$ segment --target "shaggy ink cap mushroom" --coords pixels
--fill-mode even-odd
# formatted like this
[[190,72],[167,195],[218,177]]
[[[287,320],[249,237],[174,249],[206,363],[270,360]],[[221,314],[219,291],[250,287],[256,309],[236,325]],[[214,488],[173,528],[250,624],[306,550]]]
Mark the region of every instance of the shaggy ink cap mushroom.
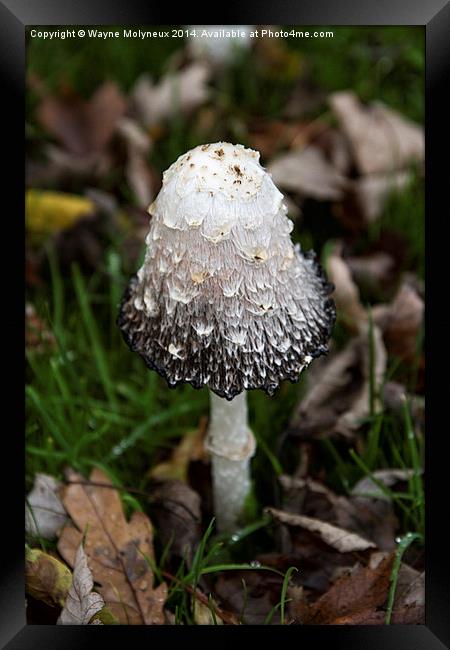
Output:
[[214,393],[229,400],[247,389],[262,389],[272,396],[282,380],[298,381],[301,371],[316,357],[327,352],[327,344],[335,318],[335,306],[329,295],[334,287],[326,279],[312,251],[305,254],[291,240],[292,222],[288,217],[282,194],[259,162],[259,153],[240,145],[219,142],[199,146],[179,157],[163,175],[162,189],[148,211],[152,215],[144,264],[130,282],[122,301],[118,322],[127,344],[142,356],[148,366],[163,376],[171,387],[186,381],[196,388],[208,386]]

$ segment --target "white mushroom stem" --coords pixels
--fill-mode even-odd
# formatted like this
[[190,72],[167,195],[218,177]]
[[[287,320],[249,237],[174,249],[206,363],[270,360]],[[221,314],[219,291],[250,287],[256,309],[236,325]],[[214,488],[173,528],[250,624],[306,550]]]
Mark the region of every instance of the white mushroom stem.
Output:
[[248,425],[247,396],[245,391],[230,401],[219,397],[210,390],[210,420],[206,445],[211,455],[214,504],[218,532],[232,532],[238,525],[239,519],[243,512],[244,504],[251,488],[250,471],[250,459],[253,455],[255,450],[255,439]]

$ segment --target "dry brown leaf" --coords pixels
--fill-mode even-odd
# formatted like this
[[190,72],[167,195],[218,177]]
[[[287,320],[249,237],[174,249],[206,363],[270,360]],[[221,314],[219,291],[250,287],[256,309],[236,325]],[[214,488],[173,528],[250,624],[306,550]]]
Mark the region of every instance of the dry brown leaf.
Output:
[[344,91],[331,94],[329,101],[332,109],[340,123],[344,132],[350,143],[358,170],[361,174],[388,173],[405,168],[410,163],[415,161],[422,162],[424,158],[424,135],[422,127],[410,121],[386,106],[380,103],[363,106],[353,92]]
[[423,322],[424,308],[424,302],[415,288],[404,282],[390,305],[377,305],[373,310],[373,318],[382,330],[386,347],[389,353],[405,361],[411,361],[415,358],[417,349],[417,338]]
[[[65,527],[58,543],[58,550],[70,566],[74,566],[76,551],[85,533],[85,549],[95,582],[100,585],[99,590],[112,614],[123,624],[164,624],[163,608],[167,594],[167,587],[164,583],[153,589],[153,575],[145,556],[152,561],[154,557],[152,541],[153,537],[152,526],[147,516],[141,512],[134,512],[129,522],[125,518],[121,501],[117,489],[86,484],[85,478],[70,469],[68,473],[69,484],[65,488],[63,498],[64,505],[75,525]],[[105,474],[96,468],[91,474],[89,482],[112,486],[111,482]],[[85,484],[73,483],[69,481],[80,481]]]
[[105,82],[96,91],[87,103],[77,97],[61,98],[48,94],[44,95],[37,109],[37,117],[42,126],[52,135],[58,139],[69,152],[81,156],[100,151],[105,147],[113,134],[119,119],[125,113],[126,103],[117,85],[112,82]]
[[100,594],[93,591],[94,584],[92,574],[87,561],[87,557],[81,542],[75,556],[73,571],[72,583],[68,592],[65,604],[58,619],[57,624],[68,625],[85,625],[89,624],[95,615],[102,610],[105,604],[103,599]]
[[327,271],[329,279],[335,286],[333,297],[335,301],[337,312],[341,320],[354,331],[360,331],[367,321],[367,314],[360,300],[359,289],[353,280],[349,266],[342,256],[342,243],[337,241],[327,259]]
[[389,502],[352,496],[348,497],[336,494],[324,485],[315,480],[283,475],[279,479],[283,489],[283,509],[292,512],[300,512],[305,515],[323,520],[340,527],[356,533],[375,543],[377,547],[383,550],[392,550],[395,546],[395,536],[398,525],[392,506]]
[[35,476],[33,487],[26,499],[26,532],[31,535],[37,537],[41,536],[46,539],[52,540],[56,537],[57,533],[64,525],[68,520],[67,514],[61,501],[60,492],[62,484],[53,477],[47,474],[37,473]]
[[267,167],[267,171],[271,174],[274,182],[277,186],[286,190],[296,192],[305,197],[311,197],[318,200],[338,200],[342,198],[347,182],[346,178],[337,171],[326,159],[323,153],[318,147],[311,145],[306,148],[288,152],[273,159]]
[[394,552],[387,556],[376,568],[357,566],[350,572],[339,578],[327,592],[311,605],[305,619],[301,622],[305,624],[319,625],[324,624],[358,624],[355,619],[357,615],[362,619],[367,619],[369,611],[373,613],[386,602],[388,594],[391,571],[394,558]]
[[131,98],[140,121],[148,128],[153,126],[165,120],[176,111],[185,114],[200,106],[208,100],[210,93],[207,83],[211,75],[211,67],[203,62],[194,62],[178,72],[168,74],[155,85],[147,74],[142,76],[137,80],[131,93]]
[[285,512],[274,508],[269,507],[265,510],[277,520],[284,524],[303,528],[318,536],[324,542],[341,553],[349,553],[357,551],[364,551],[370,548],[376,548],[374,543],[356,534],[320,520],[302,515]]

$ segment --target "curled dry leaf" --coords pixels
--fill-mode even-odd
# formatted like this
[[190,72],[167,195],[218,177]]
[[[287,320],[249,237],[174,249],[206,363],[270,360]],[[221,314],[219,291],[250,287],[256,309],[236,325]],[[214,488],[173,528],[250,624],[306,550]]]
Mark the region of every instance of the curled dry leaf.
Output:
[[387,360],[386,352],[379,327],[373,326],[372,331],[373,357],[373,369],[370,357],[369,333],[367,330],[352,339],[342,351],[333,354],[318,367],[315,375],[309,378],[308,387],[306,393],[294,411],[288,426],[289,434],[306,438],[315,436],[338,435],[351,439],[370,411],[370,377],[373,372],[374,388],[374,410],[380,407],[378,396],[382,386]]
[[73,578],[71,586],[68,592],[64,607],[56,623],[66,625],[85,625],[89,624],[95,615],[102,610],[105,604],[103,599],[100,594],[93,591],[94,584],[92,574],[87,561],[87,557],[81,542],[76,552],[73,571]]
[[404,282],[390,305],[377,305],[373,310],[374,320],[382,330],[386,347],[389,353],[405,361],[410,362],[415,358],[417,351],[417,338],[423,322],[424,302],[417,290],[408,283]]
[[151,127],[165,120],[176,111],[183,113],[188,113],[208,100],[210,93],[207,83],[211,75],[210,66],[203,62],[196,61],[178,72],[167,74],[155,85],[148,75],[141,76],[135,84],[131,94],[131,99],[138,117],[147,128]]
[[395,546],[395,536],[398,526],[398,522],[391,503],[373,498],[362,498],[355,496],[348,497],[336,494],[324,485],[315,480],[283,475],[279,479],[283,489],[283,509],[292,512],[300,512],[304,515],[320,519],[360,535],[376,544],[378,548],[385,550],[392,550]]
[[336,286],[333,295],[336,305],[337,312],[341,320],[354,331],[359,331],[363,325],[367,322],[367,314],[360,300],[359,289],[353,280],[349,266],[342,256],[342,243],[337,241],[327,259],[327,269],[329,280]]
[[358,551],[364,551],[370,548],[376,548],[374,543],[356,534],[323,521],[302,515],[285,512],[274,508],[269,507],[265,510],[278,521],[289,526],[294,526],[303,528],[318,536],[323,542],[342,553],[348,553]]
[[36,473],[33,487],[28,495],[26,501],[26,515],[25,526],[27,534],[36,537],[40,536],[46,539],[51,540],[55,538],[58,532],[65,524],[68,520],[67,514],[60,497],[61,483],[53,477],[46,474]]
[[88,481],[71,469],[68,473],[68,484],[64,489],[63,502],[66,509],[75,525],[65,527],[58,543],[58,550],[70,566],[74,566],[76,551],[85,533],[85,550],[95,582],[100,585],[99,590],[112,614],[123,624],[164,624],[163,609],[167,594],[167,586],[164,582],[154,590],[153,585],[154,577],[149,565],[154,559],[152,526],[147,516],[141,512],[134,512],[130,520],[126,520],[119,494],[105,474],[98,469],[94,469]]
[[367,476],[358,481],[352,489],[351,494],[355,496],[364,497],[370,496],[372,498],[380,499],[390,501],[389,497],[381,488],[377,483],[381,483],[389,488],[399,482],[407,482],[414,474],[414,470],[410,469],[397,469],[393,468],[374,471],[371,476]]
[[388,173],[405,168],[411,162],[422,162],[424,158],[424,135],[422,127],[410,121],[381,103],[376,103],[364,107],[353,92],[344,91],[331,94],[329,99],[331,107],[350,143],[358,170],[361,174]]
[[128,117],[122,117],[118,124],[117,129],[118,133],[125,142],[127,149],[127,160],[125,166],[125,174],[128,184],[135,196],[138,206],[146,210],[154,198],[154,179],[146,160],[152,144],[150,138],[137,122]]
[[347,184],[346,178],[337,171],[326,159],[323,153],[318,147],[311,145],[306,148],[293,151],[281,155],[272,160],[266,170],[271,174],[274,182],[280,188],[297,193],[305,197],[309,197],[319,200],[338,200],[342,198]]
[[36,548],[33,549],[27,546],[25,560],[25,581],[26,593],[38,600],[52,607],[63,607],[68,593],[72,583],[72,574],[69,568],[63,563],[55,557]]

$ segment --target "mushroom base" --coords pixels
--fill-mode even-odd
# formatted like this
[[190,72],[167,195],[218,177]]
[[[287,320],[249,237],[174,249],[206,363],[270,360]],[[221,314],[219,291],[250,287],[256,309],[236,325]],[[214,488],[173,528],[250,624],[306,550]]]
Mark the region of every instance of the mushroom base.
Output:
[[214,509],[219,532],[230,532],[236,529],[240,518],[243,513],[244,505],[251,488],[250,467],[250,459],[253,455],[255,450],[255,439],[248,426],[247,399],[246,392],[242,393],[230,401],[219,397],[210,391],[211,406],[210,411],[210,422],[206,446],[211,455],[214,504]]

